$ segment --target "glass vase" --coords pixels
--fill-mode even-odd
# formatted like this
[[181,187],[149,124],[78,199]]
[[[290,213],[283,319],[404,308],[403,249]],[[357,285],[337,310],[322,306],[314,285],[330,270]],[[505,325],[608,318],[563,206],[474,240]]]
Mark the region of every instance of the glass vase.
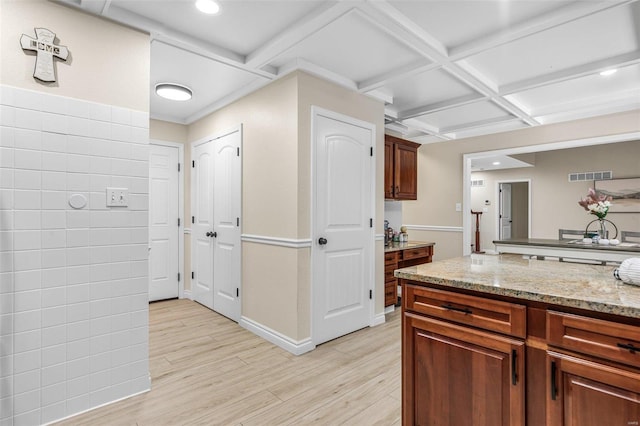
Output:
[[598,226],[599,224],[598,232],[600,239],[608,239],[608,232],[606,228],[606,221],[603,219],[598,219]]

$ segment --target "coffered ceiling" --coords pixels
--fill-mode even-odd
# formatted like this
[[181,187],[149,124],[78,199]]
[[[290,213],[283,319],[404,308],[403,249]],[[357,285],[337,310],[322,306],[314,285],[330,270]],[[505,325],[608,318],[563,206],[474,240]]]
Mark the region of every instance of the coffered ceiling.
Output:
[[[204,15],[194,7],[195,0],[58,0],[62,2],[151,33],[151,117],[187,125],[292,71],[303,70],[385,102],[387,127],[417,142],[430,143],[640,108],[640,2],[633,0],[576,1],[560,0],[409,0],[322,1],[318,0],[219,0],[221,11],[215,15]],[[175,82],[190,87],[195,94],[189,102],[173,102],[157,97],[152,88],[159,82]],[[600,72],[616,68],[616,74],[601,77]]]

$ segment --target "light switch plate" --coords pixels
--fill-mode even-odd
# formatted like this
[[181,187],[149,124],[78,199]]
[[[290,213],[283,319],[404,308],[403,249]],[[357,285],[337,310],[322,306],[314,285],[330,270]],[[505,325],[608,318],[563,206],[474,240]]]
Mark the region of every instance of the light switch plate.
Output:
[[106,192],[106,207],[124,207],[128,206],[129,194],[128,188],[119,188],[107,187]]
[[455,207],[456,212],[458,212],[462,211],[462,207],[461,203],[457,203],[456,202]]

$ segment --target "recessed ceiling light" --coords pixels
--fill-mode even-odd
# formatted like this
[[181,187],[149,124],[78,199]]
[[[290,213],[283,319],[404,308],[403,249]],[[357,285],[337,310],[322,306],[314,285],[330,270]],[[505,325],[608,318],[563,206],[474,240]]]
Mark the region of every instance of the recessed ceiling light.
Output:
[[495,161],[491,164],[495,165],[499,165],[502,164],[498,161]]
[[186,101],[192,99],[192,93],[191,89],[185,86],[173,83],[160,83],[155,86],[155,90],[158,95],[162,97],[170,100],[179,101]]
[[202,12],[206,14],[215,14],[219,12],[220,8],[220,6],[215,1],[211,0],[196,0],[196,7]]
[[601,77],[602,76],[609,76],[617,72],[617,69],[611,69],[600,72]]

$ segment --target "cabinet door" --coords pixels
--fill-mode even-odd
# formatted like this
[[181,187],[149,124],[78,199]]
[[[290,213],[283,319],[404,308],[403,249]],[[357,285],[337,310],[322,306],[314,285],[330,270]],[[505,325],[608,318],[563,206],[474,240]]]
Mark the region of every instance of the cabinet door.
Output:
[[385,199],[392,199],[394,196],[394,145],[392,141],[385,140],[384,163],[384,176],[385,182],[384,187],[385,195]]
[[394,195],[396,199],[407,200],[417,200],[417,148],[413,146],[402,144],[395,144],[394,155],[395,190]]
[[548,352],[547,375],[548,379],[547,394],[547,425],[580,426],[627,425],[640,425],[640,372],[619,368],[564,354]]
[[514,339],[405,312],[403,316],[403,373],[403,424],[440,426],[461,425],[488,426],[513,426],[524,425],[524,342]]

